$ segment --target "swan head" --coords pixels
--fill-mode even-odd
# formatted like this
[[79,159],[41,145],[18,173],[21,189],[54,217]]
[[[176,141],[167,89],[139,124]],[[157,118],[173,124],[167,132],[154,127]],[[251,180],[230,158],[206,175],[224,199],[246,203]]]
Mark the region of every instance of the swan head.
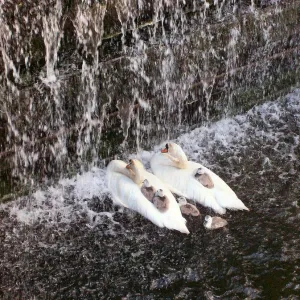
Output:
[[206,216],[205,217],[204,226],[208,228],[211,227],[212,223],[212,217],[208,215]]
[[201,175],[205,174],[205,172],[203,168],[198,168],[196,172],[196,175]]
[[150,188],[151,186],[148,180],[146,178],[143,182],[143,186],[147,188]]
[[166,142],[165,148],[161,149],[161,153],[163,153],[167,154],[177,160],[181,163],[183,164],[187,162],[187,158],[184,152],[181,147],[177,144],[172,142],[168,142],[167,144]]
[[155,196],[160,197],[158,198],[163,198],[165,195],[163,190],[162,189],[158,189],[155,194]]
[[130,159],[128,165],[126,165],[126,169],[128,169],[130,174],[129,175],[129,176],[134,182],[140,186],[141,186],[145,178],[144,173],[145,170],[143,165],[139,160],[135,159]]
[[136,159],[131,159],[130,158],[129,163],[126,167],[128,169],[136,173],[136,171],[141,170],[145,169],[144,168],[143,164],[140,161]]
[[183,205],[187,204],[187,202],[186,198],[181,196],[181,197],[178,198],[178,201],[179,205]]

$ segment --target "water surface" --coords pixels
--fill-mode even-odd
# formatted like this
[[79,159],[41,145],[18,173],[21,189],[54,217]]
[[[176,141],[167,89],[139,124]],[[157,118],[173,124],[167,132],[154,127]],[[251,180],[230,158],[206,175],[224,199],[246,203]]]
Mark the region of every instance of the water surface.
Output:
[[[257,106],[246,114],[222,120],[207,127],[198,128],[187,134],[181,136],[176,140],[184,149],[191,160],[200,161],[221,176],[236,192],[251,212],[227,212],[225,217],[229,224],[227,228],[214,231],[206,230],[203,226],[204,216],[213,212],[200,206],[201,217],[187,219],[190,236],[157,227],[136,213],[112,205],[105,183],[105,170],[96,168],[70,179],[61,180],[59,185],[36,191],[33,195],[0,206],[0,298],[5,299],[115,299],[119,298],[134,299],[299,299],[300,291],[300,207],[300,165],[299,161],[300,103],[300,90],[295,90],[283,99]],[[148,166],[151,153],[144,151],[137,155]]]

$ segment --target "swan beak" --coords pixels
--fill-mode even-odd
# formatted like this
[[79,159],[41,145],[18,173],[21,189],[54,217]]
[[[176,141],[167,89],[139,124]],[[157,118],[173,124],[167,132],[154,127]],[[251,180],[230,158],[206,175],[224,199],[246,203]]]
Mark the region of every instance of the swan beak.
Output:
[[168,153],[168,149],[166,148],[162,149],[161,148],[161,153]]
[[130,171],[131,167],[129,163],[127,166],[126,164],[126,169],[129,169]]

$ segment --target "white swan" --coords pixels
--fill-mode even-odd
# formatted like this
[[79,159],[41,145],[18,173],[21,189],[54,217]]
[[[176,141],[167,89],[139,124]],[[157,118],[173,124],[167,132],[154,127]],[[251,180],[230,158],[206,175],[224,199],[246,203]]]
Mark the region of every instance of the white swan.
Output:
[[160,153],[156,153],[152,158],[150,164],[154,174],[166,184],[172,192],[179,195],[198,202],[204,206],[212,208],[216,213],[223,214],[226,212],[226,208],[234,210],[249,210],[226,183],[217,175],[202,165],[188,160],[185,154],[180,146],[170,142],[166,144],[166,148],[162,149]]
[[[189,233],[189,232],[185,224],[186,220],[182,217],[180,209],[173,195],[160,179],[145,170],[141,162],[137,160],[131,160],[127,166],[125,162],[118,160],[112,160],[107,167],[107,183],[113,199],[116,204],[125,206],[136,211],[155,224],[160,227],[168,227],[166,228],[177,230],[183,233]],[[145,179],[151,184],[156,191],[162,189],[169,201],[167,210],[163,212],[159,211],[152,202],[151,202],[143,195],[141,190],[142,184]]]

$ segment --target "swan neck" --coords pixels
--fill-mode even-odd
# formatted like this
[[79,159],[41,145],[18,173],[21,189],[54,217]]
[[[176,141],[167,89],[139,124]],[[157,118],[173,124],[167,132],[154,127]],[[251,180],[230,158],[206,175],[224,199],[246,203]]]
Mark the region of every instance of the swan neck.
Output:
[[187,168],[187,163],[189,162],[185,159],[181,157],[177,157],[177,158],[168,153],[169,154],[167,154],[169,158],[173,163],[175,166],[176,167],[180,169],[183,169]]
[[130,178],[133,176],[133,172],[130,170],[122,166],[118,165],[114,167],[113,171],[124,175]]
[[178,168],[182,169],[186,169],[187,167],[187,161],[181,159],[180,161],[179,159]]
[[145,179],[144,172],[143,170],[136,170],[136,172],[132,172],[131,177],[131,178],[136,184],[141,185]]

